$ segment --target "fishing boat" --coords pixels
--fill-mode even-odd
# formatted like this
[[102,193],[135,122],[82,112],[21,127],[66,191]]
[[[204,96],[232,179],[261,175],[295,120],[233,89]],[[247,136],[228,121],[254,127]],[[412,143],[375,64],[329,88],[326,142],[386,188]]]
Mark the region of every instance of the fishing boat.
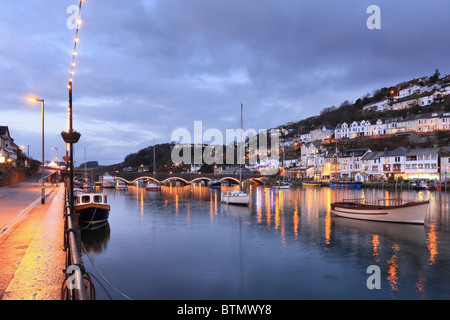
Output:
[[393,198],[389,199],[381,199],[375,204],[366,204],[364,199],[359,199],[345,200],[341,202],[337,202],[331,203],[331,212],[337,216],[356,219],[389,222],[405,223],[420,224],[424,224],[426,212],[429,204],[429,200],[423,201],[418,201],[403,203],[401,198]]
[[115,185],[115,189],[118,190],[125,190],[129,187],[128,186],[125,182],[121,180],[117,180]]
[[222,193],[221,202],[224,203],[228,204],[245,205],[249,205],[250,201],[250,196],[246,193],[242,191],[238,190],[228,190],[227,193]]
[[102,176],[102,187],[105,188],[114,188],[115,186],[115,181],[113,177],[110,174],[106,173]]
[[290,184],[282,181],[277,181],[273,186],[274,189],[288,189],[290,188]]
[[110,206],[107,202],[107,195],[100,193],[78,193],[76,196],[76,201],[74,205],[74,209],[77,214],[79,223],[96,224],[104,222],[108,220],[110,211]]
[[332,181],[329,183],[329,187],[333,188],[344,189],[361,189],[362,185],[362,183],[361,182],[347,181]]

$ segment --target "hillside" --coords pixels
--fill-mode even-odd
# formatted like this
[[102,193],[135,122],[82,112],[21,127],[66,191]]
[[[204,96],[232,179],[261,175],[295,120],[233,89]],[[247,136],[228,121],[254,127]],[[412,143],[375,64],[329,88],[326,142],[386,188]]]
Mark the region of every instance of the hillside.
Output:
[[[342,122],[351,123],[355,121],[368,120],[372,122],[388,118],[399,117],[405,118],[410,115],[442,111],[443,112],[450,112],[450,99],[448,95],[441,103],[436,103],[426,107],[422,107],[417,105],[409,109],[378,112],[371,110],[363,110],[363,107],[369,104],[398,94],[399,90],[413,83],[419,82],[424,85],[439,82],[438,69],[432,76],[419,79],[414,79],[394,86],[381,88],[356,100],[355,102],[345,101],[338,107],[333,106],[323,109],[319,115],[281,125],[276,128],[284,130],[284,139],[297,137],[301,135],[324,125],[328,125],[333,127]],[[439,146],[450,144],[450,133],[439,131],[431,134],[408,134],[400,136],[393,136],[388,139],[366,138],[362,137],[358,138],[325,145],[327,149],[331,150],[337,147],[341,149],[358,148],[369,148],[373,150],[394,149],[400,146],[408,146],[412,148]],[[98,167],[105,171],[121,171],[125,168],[146,168],[149,172],[153,172],[153,145],[127,155],[122,163],[105,167]],[[178,165],[174,164],[171,159],[171,153],[174,143],[164,143],[155,146],[156,160],[156,172],[179,172],[188,170],[189,166],[184,164]],[[291,150],[291,157],[300,156],[298,150]],[[191,150],[192,160],[193,164],[193,151]],[[447,75],[445,81],[449,80]]]

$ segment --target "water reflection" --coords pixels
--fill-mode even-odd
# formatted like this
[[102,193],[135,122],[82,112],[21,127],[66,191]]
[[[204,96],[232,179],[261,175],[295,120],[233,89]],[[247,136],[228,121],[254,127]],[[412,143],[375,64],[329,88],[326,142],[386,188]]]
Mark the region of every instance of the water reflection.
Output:
[[[400,192],[371,189],[354,190],[302,187],[283,190],[253,186],[248,191],[253,197],[248,208],[220,203],[220,193],[237,186],[217,190],[198,185],[190,186],[163,186],[160,192],[152,192],[140,187],[130,187],[125,193],[107,189],[111,203],[110,227],[114,236],[109,231],[102,237],[83,235],[90,255],[96,255],[98,260],[106,269],[112,261],[122,269],[141,268],[144,264],[151,275],[148,280],[154,282],[145,289],[139,280],[139,271],[127,271],[127,275],[136,273],[136,278],[131,278],[129,287],[137,298],[198,299],[206,298],[229,299],[271,299],[348,298],[352,299],[397,298],[417,299],[450,298],[447,288],[450,283],[450,274],[448,269],[450,241],[449,220],[449,197],[448,193],[404,191]],[[375,199],[401,197],[406,201],[431,199],[425,226],[354,220],[333,216],[330,210],[330,203],[345,198]],[[381,291],[371,291],[365,287],[367,266],[375,264],[381,268],[383,283]],[[150,289],[163,280],[171,279],[169,291],[164,294]],[[330,282],[335,291],[327,290]],[[129,258],[116,260],[124,255]]]

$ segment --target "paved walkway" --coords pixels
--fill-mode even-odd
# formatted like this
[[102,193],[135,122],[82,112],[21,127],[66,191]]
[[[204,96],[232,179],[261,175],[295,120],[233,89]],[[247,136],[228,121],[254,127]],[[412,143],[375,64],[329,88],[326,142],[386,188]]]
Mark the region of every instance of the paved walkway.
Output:
[[[64,221],[63,217],[64,199],[64,185],[60,183],[59,187],[46,187],[47,196],[45,204],[41,204],[40,199],[32,205],[26,200],[16,201],[16,207],[8,203],[8,222],[4,223],[0,235],[0,300],[59,300],[64,277],[63,269],[66,264],[66,253],[63,249],[64,233]],[[0,196],[0,209],[5,202]],[[16,213],[15,217],[11,219],[11,213]]]

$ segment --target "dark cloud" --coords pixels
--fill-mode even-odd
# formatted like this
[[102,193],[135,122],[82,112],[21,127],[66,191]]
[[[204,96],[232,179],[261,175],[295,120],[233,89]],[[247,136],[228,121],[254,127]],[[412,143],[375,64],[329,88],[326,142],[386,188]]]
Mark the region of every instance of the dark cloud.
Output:
[[[445,74],[450,69],[447,40],[449,35],[447,16],[450,4],[440,0],[399,2],[395,1],[333,0],[226,0],[137,0],[125,1],[83,1],[82,20],[73,87],[74,103],[74,127],[82,133],[82,139],[76,147],[77,162],[84,162],[84,146],[90,159],[106,164],[122,161],[125,155],[152,144],[155,137],[157,143],[168,142],[174,129],[182,126],[192,131],[194,120],[203,120],[203,128],[236,128],[239,124],[239,106],[244,103],[245,127],[268,128],[317,114],[325,107],[356,99],[379,88],[425,75],[431,75],[437,67]],[[28,104],[24,98],[31,93],[46,98],[47,145],[64,149],[59,133],[65,128],[68,93],[66,86],[69,75],[74,32],[66,27],[67,6],[79,4],[76,0],[54,1],[30,0],[25,3],[11,1],[4,5],[0,14],[0,109],[3,125],[9,125],[11,132],[19,144],[40,145],[39,134],[39,108]],[[381,30],[368,30],[366,8],[373,3],[381,8]],[[35,146],[32,156],[40,159],[39,148]]]

